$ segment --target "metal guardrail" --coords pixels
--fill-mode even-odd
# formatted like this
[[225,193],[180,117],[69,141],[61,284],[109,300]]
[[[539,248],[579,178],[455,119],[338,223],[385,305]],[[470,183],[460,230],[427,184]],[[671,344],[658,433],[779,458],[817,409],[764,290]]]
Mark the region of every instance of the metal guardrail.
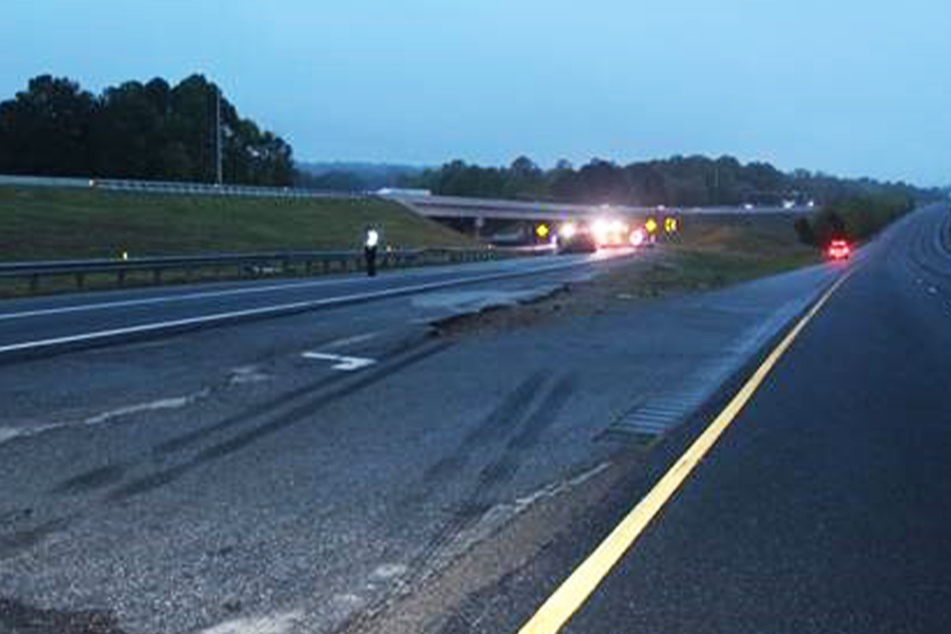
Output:
[[282,187],[265,187],[230,185],[220,185],[204,183],[113,179],[49,177],[0,175],[0,185],[38,187],[95,189],[109,191],[185,195],[285,198],[359,198],[367,196],[362,193],[345,193]]
[[[288,252],[112,259],[0,263],[0,280],[28,279],[30,291],[35,294],[40,288],[40,281],[45,278],[73,277],[77,289],[85,288],[88,275],[114,275],[117,287],[126,285],[129,275],[135,273],[151,273],[151,282],[156,285],[161,284],[166,273],[172,271],[185,272],[187,276],[197,270],[214,270],[216,279],[224,277],[227,269],[234,269],[228,279],[276,276],[313,275],[362,271],[365,265],[363,251],[324,251],[302,252]],[[467,263],[548,254],[552,249],[508,247],[477,249],[455,248],[433,248],[410,250],[382,250],[378,256],[378,266],[383,269],[430,265]]]

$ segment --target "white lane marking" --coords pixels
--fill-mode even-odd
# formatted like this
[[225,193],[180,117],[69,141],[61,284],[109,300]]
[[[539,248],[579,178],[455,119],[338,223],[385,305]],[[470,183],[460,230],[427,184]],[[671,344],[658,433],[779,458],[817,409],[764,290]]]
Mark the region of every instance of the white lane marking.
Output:
[[[271,292],[276,291],[305,289],[336,284],[352,283],[356,278],[337,278],[337,279],[290,283],[217,291],[206,291],[177,295],[168,295],[160,297],[124,300],[55,308],[30,310],[12,313],[0,313],[0,321],[34,317],[127,307],[187,301]],[[413,271],[389,276],[385,279],[396,281],[419,276],[421,273],[430,272],[434,274],[445,273],[445,266],[438,269],[425,271]],[[588,261],[573,261],[574,266]],[[515,268],[508,266],[503,266],[499,268]],[[498,264],[507,264],[504,260]]]
[[353,593],[341,593],[333,596],[332,602],[336,608],[350,612],[360,608],[366,604],[366,600],[362,597]]
[[260,370],[258,366],[254,365],[237,367],[231,370],[229,381],[230,385],[243,385],[263,382],[268,381],[272,376]]
[[334,363],[332,369],[343,371],[355,371],[375,364],[376,360],[367,358],[351,357],[327,353],[313,352],[306,352],[301,355],[304,358],[312,360],[329,361]]
[[18,438],[25,438],[60,430],[76,428],[84,426],[95,426],[107,423],[116,419],[146,412],[179,409],[206,397],[210,394],[210,390],[205,389],[193,394],[177,397],[171,397],[122,407],[95,415],[76,422],[60,422],[27,427],[0,427],[0,445]]
[[226,313],[221,313],[195,318],[182,319],[130,327],[112,329],[87,333],[0,346],[0,354],[33,349],[41,349],[61,345],[99,340],[111,337],[154,332],[179,327],[192,326],[222,321],[226,319],[231,319],[266,314],[280,309],[289,310],[306,307],[309,302],[300,302],[295,304],[263,309],[251,309]]
[[379,566],[372,572],[371,577],[378,580],[387,580],[402,576],[408,571],[407,566],[400,564],[383,564]]
[[8,320],[40,316],[44,316],[136,306],[224,297],[236,295],[243,295],[285,290],[295,290],[344,282],[349,280],[319,280],[321,281],[290,284],[272,285],[241,289],[234,289],[222,291],[206,291],[181,295],[118,301],[45,309],[39,309],[14,313],[0,314],[0,320]]
[[25,434],[26,430],[20,428],[6,427],[0,427],[0,446],[6,442]]
[[379,336],[381,332],[377,331],[341,339],[329,343],[323,346],[326,349],[332,349],[341,348],[371,340]]
[[201,631],[200,634],[284,634],[288,632],[302,621],[303,611],[297,610],[261,617],[251,617],[232,620]]
[[589,261],[564,263],[512,272],[498,273],[433,282],[368,292],[263,307],[141,325],[19,343],[0,346],[0,354],[47,348],[63,345],[101,340],[113,337],[158,332],[163,330],[217,323],[241,318],[256,317],[335,306],[355,302],[396,297],[460,285],[522,277],[573,268]]
[[91,425],[98,425],[109,421],[113,419],[145,412],[175,409],[179,409],[198,399],[207,395],[209,391],[205,390],[193,395],[161,399],[154,401],[127,406],[108,411],[86,419],[82,424]]

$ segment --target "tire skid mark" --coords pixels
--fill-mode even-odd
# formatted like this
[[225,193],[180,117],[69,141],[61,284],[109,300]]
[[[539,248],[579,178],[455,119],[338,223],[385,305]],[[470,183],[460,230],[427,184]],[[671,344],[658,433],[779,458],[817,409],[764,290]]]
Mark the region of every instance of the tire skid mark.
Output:
[[[336,373],[328,377],[324,377],[252,407],[234,416],[168,440],[156,446],[152,451],[155,456],[164,456],[182,450],[222,430],[248,422],[285,407],[290,402],[309,395],[333,385],[353,378],[343,373]],[[395,359],[426,344],[426,341],[411,337],[402,341],[386,353],[387,359]]]
[[[93,491],[116,484],[124,478],[127,473],[149,458],[162,460],[168,456],[184,450],[199,442],[231,428],[241,426],[288,406],[292,402],[353,378],[344,374],[334,374],[314,381],[264,402],[253,406],[239,413],[212,424],[180,435],[155,445],[143,455],[123,461],[118,461],[80,473],[61,482],[51,489],[53,494],[68,495]],[[405,341],[391,352],[392,356],[397,357],[420,346],[420,341]]]
[[131,465],[127,462],[116,462],[105,466],[89,470],[61,482],[51,490],[56,494],[72,494],[99,489],[116,483],[124,477]]
[[75,612],[41,609],[8,598],[0,597],[0,631],[26,634],[48,632],[59,634],[126,634],[119,626],[117,617],[113,611],[89,611]]
[[364,375],[357,380],[305,402],[258,426],[245,431],[227,440],[207,448],[185,463],[138,478],[108,493],[106,500],[110,502],[120,502],[167,485],[194,469],[237,452],[262,439],[273,435],[299,422],[309,415],[345,397],[390,377],[393,372],[407,367],[445,350],[453,344],[446,342],[436,344],[380,367],[377,371]]
[[446,477],[458,472],[467,465],[475,451],[495,439],[502,438],[510,432],[527,411],[549,375],[548,371],[543,370],[534,373],[522,382],[502,400],[478,426],[467,434],[456,449],[427,469],[423,475],[423,481],[430,484],[442,482]]
[[[494,506],[494,489],[511,479],[520,467],[518,456],[535,445],[555,421],[576,390],[576,378],[572,375],[565,376],[555,383],[530,415],[525,416],[550,372],[540,371],[525,380],[487,417],[483,423],[467,436],[455,453],[466,447],[469,452],[477,437],[481,443],[492,437],[511,435],[501,456],[481,470],[469,496],[454,508],[435,535],[408,565],[409,572],[391,592],[366,609],[353,615],[339,627],[334,630],[334,634],[355,634],[362,631],[386,611],[389,606],[408,594],[433,571],[433,566],[459,535],[477,525]],[[518,419],[499,420],[500,412],[517,413]],[[512,423],[502,433],[498,433],[500,421]],[[424,479],[424,487],[431,486],[432,480]],[[420,497],[414,500],[418,506],[426,498]]]
[[[196,468],[244,448],[257,440],[271,435],[300,421],[304,416],[369,386],[389,378],[393,373],[452,347],[452,342],[439,342],[379,365],[375,371],[362,375],[355,382],[352,375],[340,375],[351,382],[335,390],[322,390],[318,397],[301,404],[279,416],[239,435],[202,451],[194,458],[178,465],[142,476],[107,493],[101,502],[108,504],[120,502],[157,489],[169,484]],[[46,521],[30,528],[12,530],[0,535],[0,560],[13,557],[40,544],[53,534],[67,530],[73,523],[89,513],[89,503],[84,511]],[[120,481],[127,470],[139,465],[131,460],[94,469],[69,479],[54,488],[53,493],[73,493],[107,487]],[[29,513],[4,515],[4,520],[29,519],[33,514],[32,508]],[[242,415],[240,419],[250,418]],[[328,385],[326,380],[321,385]]]
[[66,530],[73,522],[76,516],[65,516],[46,521],[29,529],[19,529],[0,537],[0,561],[14,557],[23,551],[32,548],[46,540],[52,534]]
[[558,381],[536,411],[529,419],[517,435],[509,442],[508,447],[514,450],[524,450],[530,448],[536,444],[547,429],[554,423],[561,411],[571,399],[576,390],[577,380],[574,375],[568,375]]
[[124,478],[126,473],[150,458],[159,459],[183,450],[200,441],[233,427],[245,424],[263,416],[287,403],[345,379],[345,375],[333,375],[323,380],[314,382],[265,402],[254,406],[238,414],[207,426],[181,435],[154,446],[143,455],[123,461],[118,461],[88,470],[61,482],[51,489],[52,494],[74,494],[93,491],[113,485]]
[[509,440],[504,453],[480,472],[479,481],[483,486],[477,490],[476,495],[484,495],[488,487],[510,480],[515,474],[520,466],[518,455],[536,445],[544,433],[557,419],[559,413],[569,401],[575,390],[575,379],[569,376],[561,379],[555,384],[535,411],[527,420],[517,434]]
[[160,457],[175,453],[185,449],[217,433],[256,419],[278,409],[289,402],[311,394],[319,390],[343,381],[348,377],[342,374],[336,374],[308,384],[264,402],[253,406],[236,415],[221,420],[217,422],[181,435],[158,444],[152,450],[153,455]]
[[33,508],[21,508],[19,509],[14,509],[6,512],[0,513],[0,525],[11,525],[29,519],[33,513]]

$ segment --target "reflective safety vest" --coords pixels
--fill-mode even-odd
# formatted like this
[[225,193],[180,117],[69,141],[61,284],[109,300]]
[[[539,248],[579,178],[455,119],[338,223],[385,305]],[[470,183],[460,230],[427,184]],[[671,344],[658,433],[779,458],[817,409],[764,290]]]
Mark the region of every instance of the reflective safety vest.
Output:
[[374,248],[378,246],[379,240],[379,234],[376,230],[372,229],[368,231],[367,230],[365,246],[368,248]]

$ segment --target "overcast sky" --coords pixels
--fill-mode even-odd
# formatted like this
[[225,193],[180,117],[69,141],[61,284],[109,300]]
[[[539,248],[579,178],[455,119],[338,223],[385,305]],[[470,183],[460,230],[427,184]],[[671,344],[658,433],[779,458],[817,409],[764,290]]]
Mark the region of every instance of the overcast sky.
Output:
[[562,156],[578,164],[596,156],[620,162],[693,153],[768,160],[785,169],[797,167],[935,185],[951,181],[951,0],[361,0],[3,0],[0,34],[0,98],[11,98],[34,75],[46,73],[73,78],[92,91],[127,80],[161,76],[173,82],[200,71],[221,85],[240,112],[289,139],[298,159],[385,161],[435,165],[453,158],[488,164],[507,163],[524,152],[546,167]]

